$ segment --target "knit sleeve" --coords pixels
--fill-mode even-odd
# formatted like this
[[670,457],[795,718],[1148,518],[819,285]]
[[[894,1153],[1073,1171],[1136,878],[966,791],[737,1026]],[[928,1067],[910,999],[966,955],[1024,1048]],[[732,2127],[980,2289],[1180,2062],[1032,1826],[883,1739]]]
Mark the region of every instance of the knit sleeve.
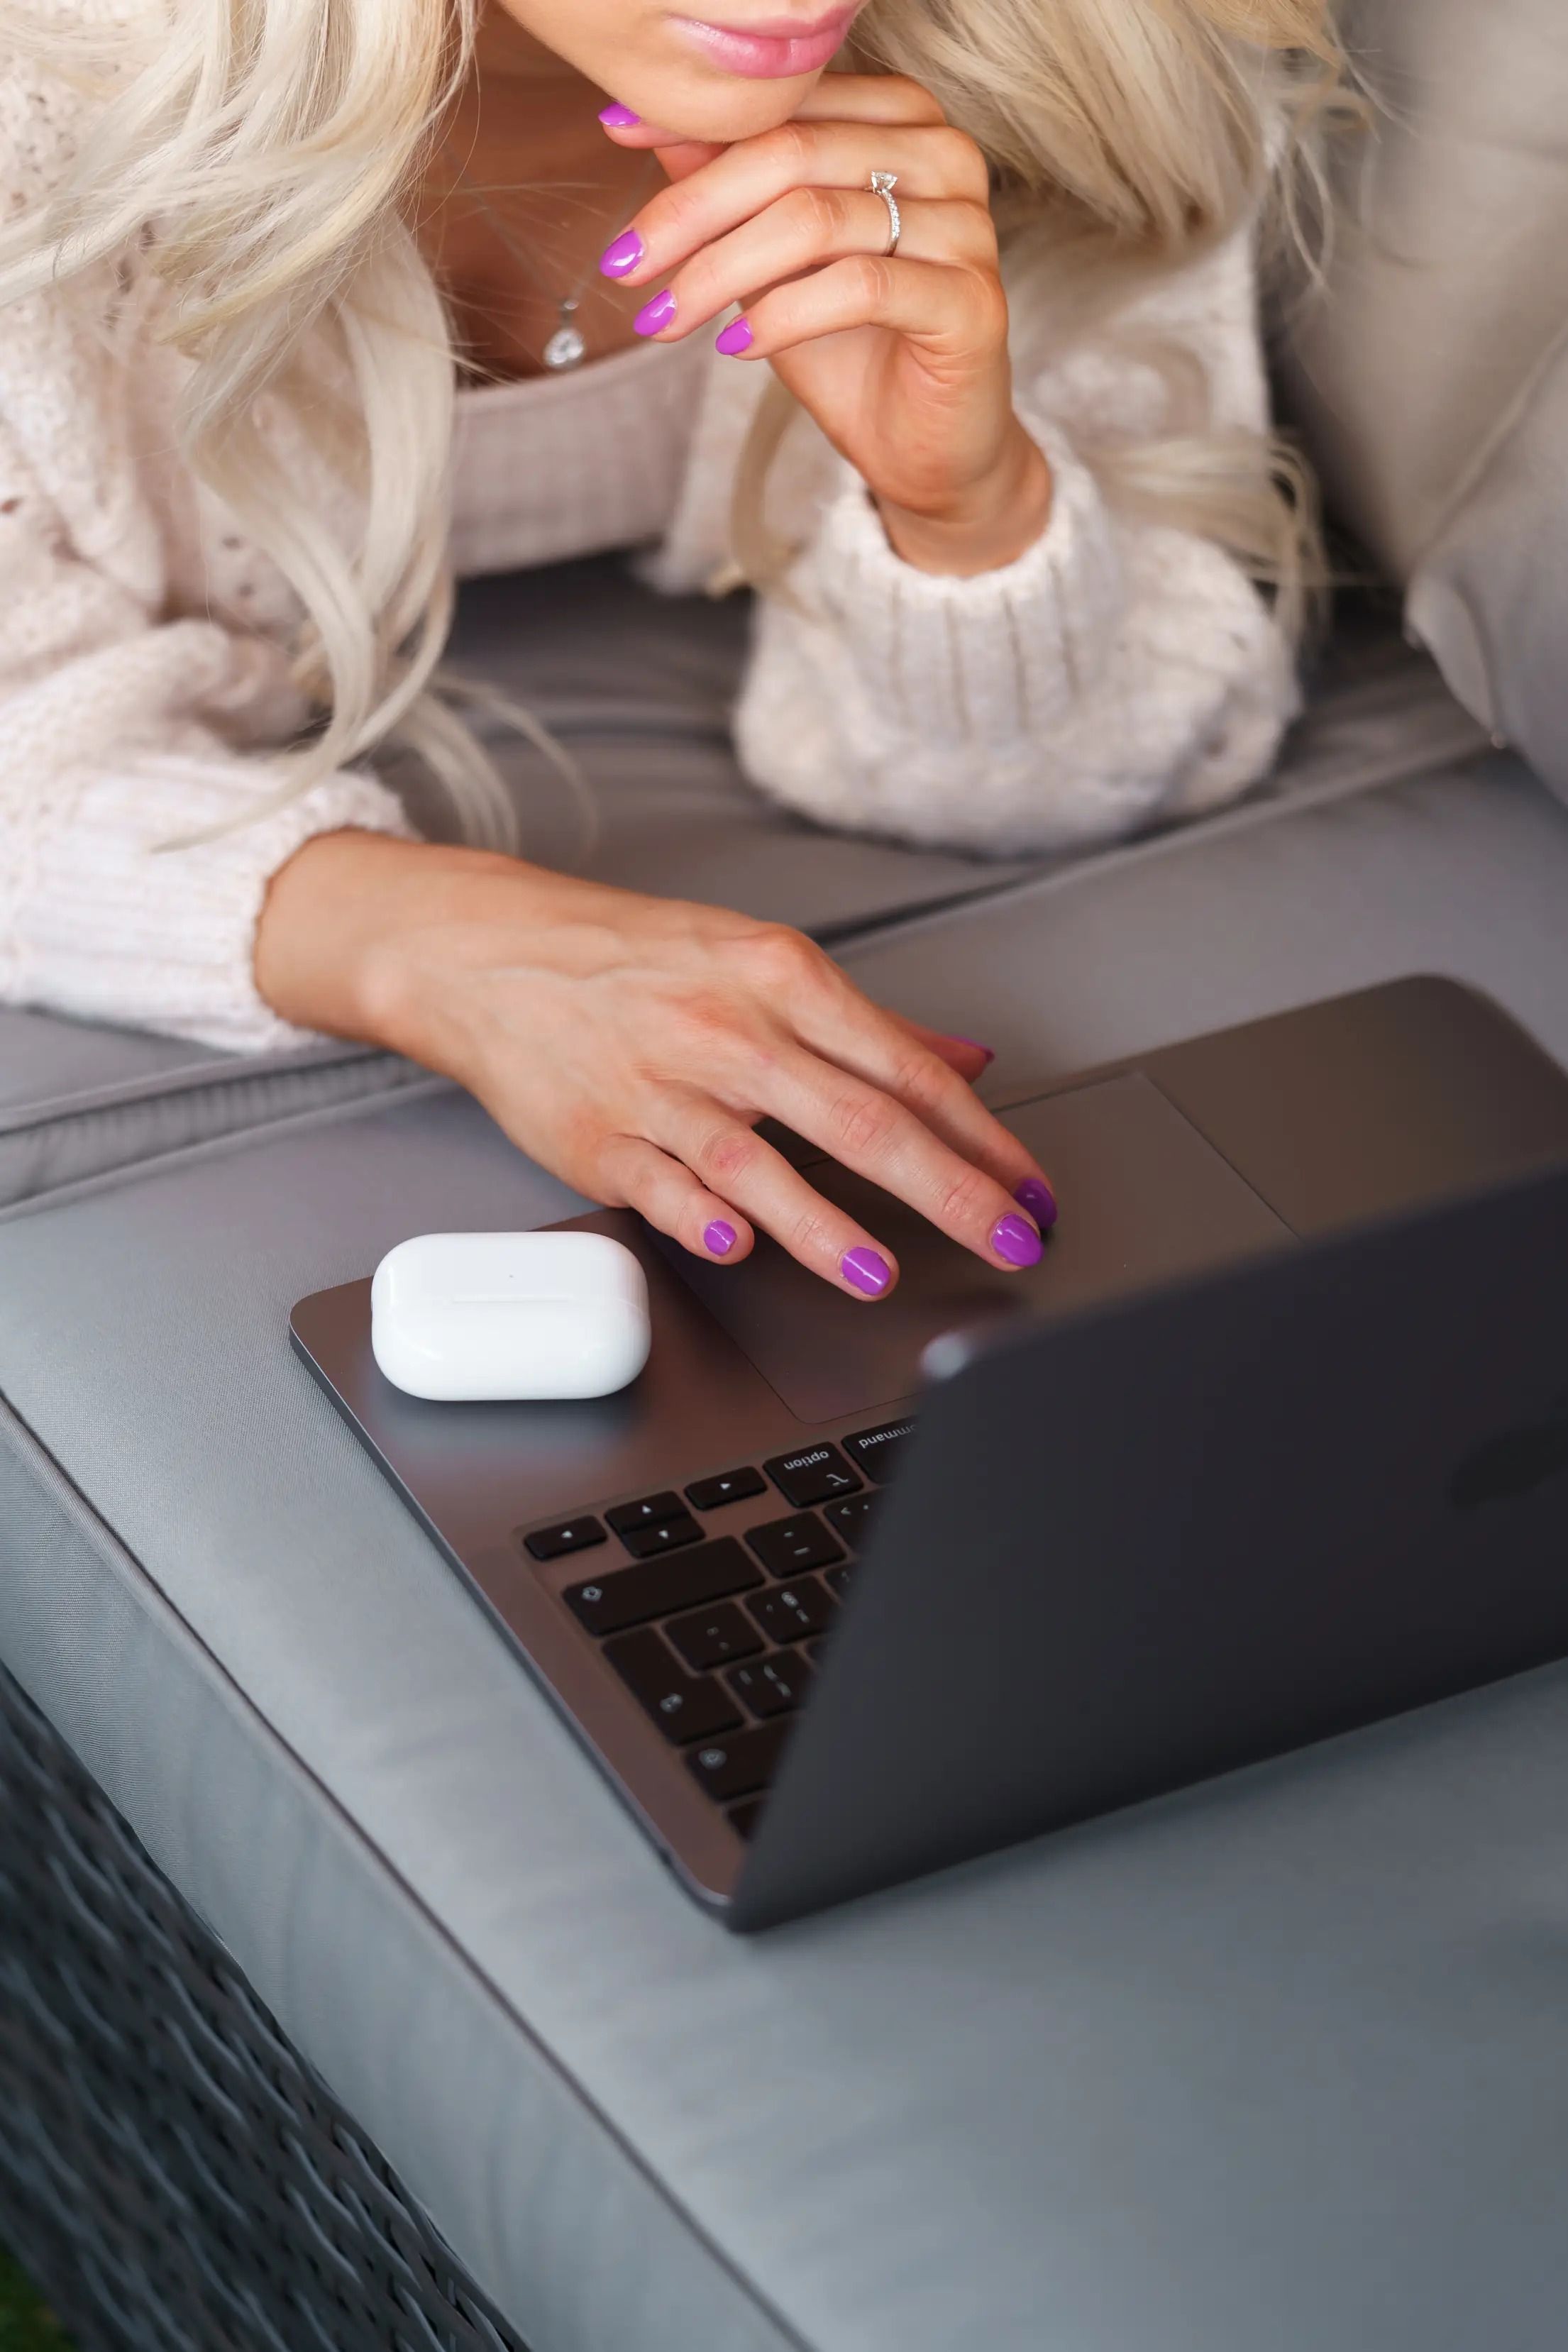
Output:
[[[753,660],[738,712],[738,740],[747,771],[765,790],[819,822],[920,842],[1011,854],[1037,853],[1115,836],[1158,814],[1188,814],[1235,796],[1268,770],[1299,698],[1290,654],[1263,599],[1220,548],[1188,531],[1114,516],[1079,450],[1070,376],[1040,373],[1019,397],[1018,416],[1051,466],[1054,499],[1044,535],[1011,566],[971,578],[939,577],[913,569],[894,553],[866,487],[846,467],[782,593],[761,599]],[[1198,320],[1224,407],[1260,409],[1260,399],[1234,397],[1235,380],[1259,375],[1247,278],[1241,301],[1231,284],[1222,316]],[[1116,378],[1115,353],[1094,355],[1098,373]]]
[[[89,560],[63,501],[49,494],[21,436],[0,419],[0,1000],[163,1031],[237,1051],[269,1050],[303,1040],[258,997],[250,971],[256,927],[269,877],[308,837],[345,827],[407,834],[399,802],[371,777],[341,772],[270,814],[280,779],[263,753],[236,749],[237,741],[279,740],[300,717],[277,646],[201,618],[162,620],[156,540],[138,530],[134,499],[117,518],[100,561]],[[35,389],[58,409],[62,384],[35,377]],[[192,847],[173,846],[189,835],[211,835]],[[83,473],[102,455],[87,447]]]
[[[104,640],[51,661],[35,624],[27,661],[0,658],[0,1001],[163,1031],[240,1053],[306,1042],[258,996],[251,971],[256,927],[270,877],[310,836],[347,827],[408,835],[397,799],[370,777],[339,772],[280,808],[258,815],[279,782],[263,758],[233,753],[212,724],[215,709],[243,696],[253,651],[211,623],[186,621],[154,626],[129,613]],[[75,596],[57,576],[54,601],[67,610],[94,601],[93,583],[77,582]],[[1,608],[16,613],[13,572],[0,558]]]

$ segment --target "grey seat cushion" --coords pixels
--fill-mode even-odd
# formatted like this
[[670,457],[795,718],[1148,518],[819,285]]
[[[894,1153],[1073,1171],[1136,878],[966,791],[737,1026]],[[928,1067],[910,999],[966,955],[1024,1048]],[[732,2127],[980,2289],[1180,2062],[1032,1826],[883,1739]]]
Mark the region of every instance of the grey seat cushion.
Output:
[[[745,784],[731,750],[728,719],[750,625],[744,604],[659,598],[640,584],[623,557],[469,583],[461,599],[451,666],[531,707],[579,761],[590,791],[597,840],[586,843],[581,805],[552,768],[508,729],[485,726],[520,808],[528,855],[631,887],[705,899],[802,927],[831,944],[916,909],[962,902],[1045,867],[936,855],[824,832],[773,808]],[[424,1081],[422,1074],[395,1058],[323,1043],[298,1053],[237,1060],[194,1046],[26,1013],[0,1013],[0,1206],[58,1190],[223,1134]],[[1376,606],[1352,602],[1317,676],[1312,705],[1267,794],[1275,799],[1353,792],[1454,756],[1478,740],[1476,728]],[[420,824],[437,835],[451,824],[437,795],[407,773],[400,778]]]
[[68,1023],[40,1014],[5,1011],[0,1018],[0,1207],[31,1200],[217,1137],[363,1097],[433,1084],[426,1074],[397,1057],[359,1048],[321,1045],[297,1052],[239,1058],[128,1031]]
[[[10,1406],[0,1458],[0,1648],[536,2352],[949,2352],[958,2343],[1012,2352],[1472,2351],[1533,2352],[1557,2337],[1568,2276],[1560,2185],[1568,2120],[1568,1993],[1557,1958],[1568,1674],[1553,1671],[743,1945],[689,1905],[288,1350],[288,1307],[422,1226],[538,1223],[575,1206],[456,1093],[357,1104],[216,1143],[0,1219],[0,1385]],[[1000,1086],[1401,971],[1444,970],[1489,988],[1560,1052],[1568,1051],[1568,814],[1509,761],[1191,834],[867,940],[852,962],[890,1001],[998,1042]]]
[[940,1018],[1000,1053],[984,1084],[993,1093],[1312,1000],[1409,972],[1438,971],[1471,983],[1510,1009],[1561,1062],[1568,1063],[1568,815],[1513,755],[1489,752],[1455,768],[1364,794],[1322,797],[1284,814],[1255,803],[1214,823],[1199,841],[1168,835],[997,894],[981,908],[894,925],[839,952],[859,986],[928,1022]]

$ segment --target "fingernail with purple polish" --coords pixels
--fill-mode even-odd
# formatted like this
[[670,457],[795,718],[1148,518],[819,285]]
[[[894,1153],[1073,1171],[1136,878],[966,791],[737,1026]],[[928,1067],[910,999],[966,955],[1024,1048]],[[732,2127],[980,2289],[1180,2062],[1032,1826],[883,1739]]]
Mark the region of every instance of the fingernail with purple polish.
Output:
[[840,1270],[846,1281],[866,1296],[877,1297],[886,1290],[891,1279],[891,1269],[879,1254],[869,1248],[858,1247],[845,1254],[840,1263]]
[[996,1058],[994,1050],[972,1039],[955,1035],[952,1041],[984,1054],[988,1064]]
[[1015,1197],[1043,1231],[1055,1224],[1058,1213],[1058,1202],[1050,1188],[1043,1180],[1031,1177],[1023,1181],[1016,1190]]
[[639,116],[619,102],[613,102],[599,112],[598,119],[607,129],[623,130],[639,126],[642,120]]
[[715,1255],[725,1256],[733,1249],[737,1237],[736,1232],[728,1223],[715,1220],[706,1228],[703,1238],[705,1247]]
[[742,316],[735,320],[723,329],[716,339],[715,347],[718,352],[726,356],[742,356],[750,349],[753,341],[753,331],[748,320]]
[[1043,1244],[1039,1234],[1022,1218],[1009,1214],[1004,1216],[991,1232],[990,1244],[996,1255],[1012,1266],[1022,1268],[1038,1264],[1043,1253]]
[[627,228],[605,249],[599,264],[601,274],[613,278],[623,277],[637,267],[644,257],[645,248],[641,237],[634,228]]
[[639,312],[634,321],[634,331],[637,335],[645,337],[656,335],[673,321],[677,310],[677,300],[671,289],[665,289],[654,297]]

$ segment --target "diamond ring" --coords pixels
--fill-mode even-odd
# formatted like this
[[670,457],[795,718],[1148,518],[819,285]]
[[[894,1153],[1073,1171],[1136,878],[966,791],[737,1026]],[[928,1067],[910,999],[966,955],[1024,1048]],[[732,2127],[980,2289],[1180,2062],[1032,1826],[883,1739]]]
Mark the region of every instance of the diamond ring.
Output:
[[872,173],[870,180],[870,192],[880,197],[887,206],[889,224],[889,237],[883,257],[890,257],[897,252],[901,236],[901,214],[894,194],[898,181],[897,173],[877,171]]

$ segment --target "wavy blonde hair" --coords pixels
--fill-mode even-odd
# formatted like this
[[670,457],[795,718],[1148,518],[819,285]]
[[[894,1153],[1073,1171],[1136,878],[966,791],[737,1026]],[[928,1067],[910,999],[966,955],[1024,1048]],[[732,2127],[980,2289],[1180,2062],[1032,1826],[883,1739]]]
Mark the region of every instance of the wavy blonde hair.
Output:
[[[434,686],[452,611],[443,506],[457,372],[445,306],[407,224],[406,209],[447,107],[470,67],[479,0],[142,0],[33,9],[11,0],[1,20],[9,43],[92,81],[101,98],[75,167],[38,210],[0,231],[0,303],[136,255],[161,286],[166,337],[191,362],[178,426],[184,458],[294,586],[306,614],[295,673],[323,715],[319,732],[285,759],[277,801],[394,737],[417,750],[450,790],[469,838],[508,841],[511,806],[485,751]],[[991,160],[1002,226],[1023,263],[1052,279],[1056,320],[1105,318],[1134,281],[1178,268],[1246,222],[1279,173],[1281,121],[1291,151],[1339,84],[1342,65],[1325,0],[872,0],[857,23],[850,61],[864,70],[906,72],[926,85]],[[1281,619],[1293,629],[1313,567],[1314,521],[1306,475],[1272,438],[1209,433],[1196,406],[1180,434],[1087,452],[1113,500],[1212,536],[1280,592]],[[363,519],[355,547],[342,547],[295,485],[264,416],[279,403],[354,486]],[[790,406],[764,400],[736,479],[735,551],[753,579],[778,566],[762,521],[763,480]],[[1183,358],[1161,355],[1174,382]]]

